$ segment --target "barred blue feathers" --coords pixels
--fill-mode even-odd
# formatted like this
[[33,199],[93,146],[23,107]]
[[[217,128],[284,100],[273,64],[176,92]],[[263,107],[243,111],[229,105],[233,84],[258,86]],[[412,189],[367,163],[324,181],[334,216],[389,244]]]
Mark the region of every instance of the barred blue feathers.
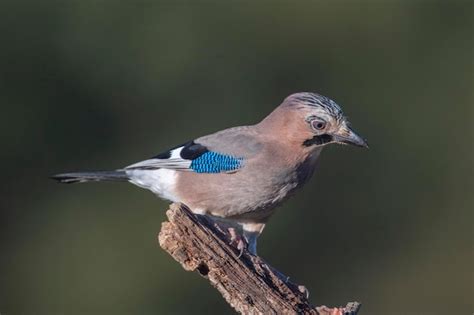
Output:
[[209,151],[192,160],[190,167],[192,170],[198,173],[216,173],[233,171],[238,169],[242,166],[243,162],[243,158],[238,158],[227,155],[222,154]]

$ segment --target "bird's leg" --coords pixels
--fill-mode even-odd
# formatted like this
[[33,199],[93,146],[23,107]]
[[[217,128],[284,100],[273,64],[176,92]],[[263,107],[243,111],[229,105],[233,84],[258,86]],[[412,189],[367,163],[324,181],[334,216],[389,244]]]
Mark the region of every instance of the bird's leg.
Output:
[[253,255],[257,256],[257,241],[258,237],[261,233],[265,227],[265,223],[243,223],[242,225],[243,231],[243,235],[248,245],[247,250]]

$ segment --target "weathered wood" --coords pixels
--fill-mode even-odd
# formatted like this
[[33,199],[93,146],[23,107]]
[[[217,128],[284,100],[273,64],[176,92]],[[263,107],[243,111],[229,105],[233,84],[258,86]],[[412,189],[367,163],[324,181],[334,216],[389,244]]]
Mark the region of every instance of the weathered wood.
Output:
[[352,302],[341,308],[315,307],[309,303],[304,286],[300,286],[281,278],[281,274],[269,265],[259,257],[251,255],[246,251],[239,257],[239,252],[235,247],[230,245],[230,235],[222,230],[216,227],[215,223],[205,216],[195,215],[185,206],[181,204],[172,204],[167,212],[169,222],[163,222],[159,237],[160,246],[166,251],[188,271],[197,271],[213,285],[236,311],[243,314],[309,314],[328,315],[357,314],[361,304]]

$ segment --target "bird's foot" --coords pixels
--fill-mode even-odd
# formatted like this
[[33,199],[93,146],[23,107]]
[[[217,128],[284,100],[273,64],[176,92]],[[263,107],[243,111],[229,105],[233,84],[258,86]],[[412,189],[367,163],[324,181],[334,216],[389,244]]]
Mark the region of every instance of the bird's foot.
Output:
[[298,285],[298,289],[306,298],[307,299],[308,299],[310,294],[308,288],[307,290],[306,286],[302,285]]
[[235,246],[239,251],[239,254],[237,258],[241,257],[245,248],[247,248],[248,245],[244,237],[239,234],[234,227],[230,227],[229,226],[228,231],[230,235],[230,241],[229,245]]
[[279,279],[295,290],[297,290],[301,293],[308,299],[309,297],[309,290],[303,285],[299,285],[290,281],[290,277],[285,275],[281,272],[268,264],[265,261],[265,266]]
[[286,276],[280,272],[275,269],[272,271],[274,271],[278,278],[291,287],[295,288],[296,289],[302,294],[304,295],[306,299],[308,299],[310,294],[308,289],[303,285],[299,285],[290,281],[290,277]]
[[283,273],[272,267],[270,267],[272,271],[275,275],[278,278],[285,283],[288,283],[290,279],[290,277],[283,274]]
[[240,234],[237,229],[237,228],[226,222],[222,221],[214,221],[213,223],[214,227],[216,230],[230,238],[230,240],[228,244],[236,248],[239,252],[238,259],[242,256],[244,249],[248,248],[248,243],[245,238],[245,237]]

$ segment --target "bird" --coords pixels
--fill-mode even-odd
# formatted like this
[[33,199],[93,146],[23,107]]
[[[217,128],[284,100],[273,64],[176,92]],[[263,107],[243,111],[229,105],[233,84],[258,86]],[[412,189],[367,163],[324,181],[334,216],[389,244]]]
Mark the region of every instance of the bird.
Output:
[[336,102],[329,98],[313,92],[298,92],[290,95],[266,117],[256,124],[228,128],[184,143],[145,160],[111,171],[74,172],[54,175],[52,178],[62,183],[78,183],[100,181],[125,181],[149,190],[162,199],[185,204],[193,213],[232,223],[239,227],[239,248],[246,247],[250,254],[257,255],[257,240],[275,209],[291,196],[308,181],[315,171],[317,161],[323,148],[330,144],[342,144],[368,148],[367,141],[355,132],[341,108]]

